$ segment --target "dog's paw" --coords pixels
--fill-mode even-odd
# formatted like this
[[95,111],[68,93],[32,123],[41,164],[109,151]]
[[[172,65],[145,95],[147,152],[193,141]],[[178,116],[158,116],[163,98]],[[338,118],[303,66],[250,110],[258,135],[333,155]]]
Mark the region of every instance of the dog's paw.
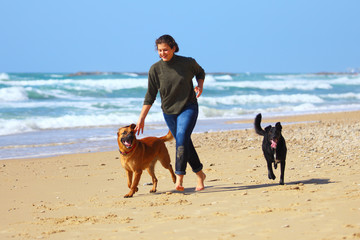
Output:
[[152,189],[151,188],[150,193],[155,193],[156,192],[156,188],[155,190],[153,189]]
[[269,179],[274,180],[276,179],[276,177],[273,173],[269,173],[268,176]]
[[279,185],[284,185],[284,181],[282,180],[280,180]]
[[131,191],[127,194],[123,196],[125,197],[123,198],[129,198],[133,197],[133,196],[135,192]]

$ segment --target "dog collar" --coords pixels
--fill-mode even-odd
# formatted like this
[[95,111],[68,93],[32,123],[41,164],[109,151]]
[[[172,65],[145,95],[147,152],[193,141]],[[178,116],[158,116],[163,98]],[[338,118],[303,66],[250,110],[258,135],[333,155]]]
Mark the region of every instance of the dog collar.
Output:
[[127,152],[121,152],[120,148],[119,150],[120,154],[122,155],[126,155],[133,151],[135,149],[136,145],[136,142],[135,145],[132,147],[134,148],[132,148]]

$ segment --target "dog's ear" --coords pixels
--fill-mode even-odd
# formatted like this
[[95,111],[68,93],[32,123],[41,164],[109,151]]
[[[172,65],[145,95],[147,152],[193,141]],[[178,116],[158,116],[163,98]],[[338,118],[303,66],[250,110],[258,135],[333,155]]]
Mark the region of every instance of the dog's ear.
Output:
[[270,125],[266,127],[265,130],[267,132],[269,132],[272,126]]
[[130,127],[133,131],[134,130],[136,126],[135,124],[131,124]]
[[282,130],[282,127],[280,122],[277,122],[275,126],[277,129]]

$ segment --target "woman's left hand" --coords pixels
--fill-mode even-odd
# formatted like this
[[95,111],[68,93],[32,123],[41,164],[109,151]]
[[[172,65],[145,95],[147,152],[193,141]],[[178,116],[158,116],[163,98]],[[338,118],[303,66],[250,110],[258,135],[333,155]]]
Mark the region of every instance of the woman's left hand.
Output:
[[197,79],[198,84],[199,85],[195,87],[194,90],[196,92],[196,96],[198,99],[201,95],[203,91],[203,85],[204,81],[203,79],[199,79],[198,81]]
[[199,98],[202,93],[203,90],[202,87],[196,86],[194,89],[194,90],[196,93],[196,97]]

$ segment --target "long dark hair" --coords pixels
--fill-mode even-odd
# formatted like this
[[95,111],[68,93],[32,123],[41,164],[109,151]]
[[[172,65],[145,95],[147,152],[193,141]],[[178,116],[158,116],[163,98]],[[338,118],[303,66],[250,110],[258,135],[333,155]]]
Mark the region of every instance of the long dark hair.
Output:
[[170,48],[174,48],[175,46],[175,52],[178,52],[179,50],[178,44],[176,42],[172,36],[166,34],[161,36],[157,39],[156,38],[155,45],[157,50],[157,48],[158,44],[162,44],[163,43],[167,44]]

